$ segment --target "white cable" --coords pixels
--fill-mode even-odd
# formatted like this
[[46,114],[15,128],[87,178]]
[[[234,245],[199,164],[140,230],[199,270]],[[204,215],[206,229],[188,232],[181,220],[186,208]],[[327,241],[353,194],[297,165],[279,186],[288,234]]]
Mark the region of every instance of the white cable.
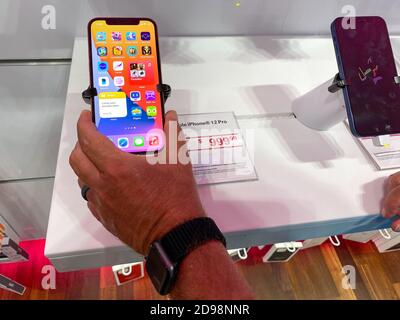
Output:
[[288,242],[290,243],[286,243],[286,247],[288,251],[292,253],[296,251],[296,248],[293,242]]
[[338,247],[341,244],[339,239],[336,235],[334,236],[329,236],[329,239],[332,244],[333,245]]
[[[237,253],[239,258],[243,260],[247,259],[248,255],[247,254],[247,250],[244,248],[242,248],[238,250]],[[244,253],[242,256],[242,252]]]
[[122,271],[121,271],[124,276],[129,276],[132,272],[132,267],[131,265],[123,268],[122,267]]
[[391,239],[391,235],[389,233],[387,229],[380,229],[379,231],[382,237],[389,240]]

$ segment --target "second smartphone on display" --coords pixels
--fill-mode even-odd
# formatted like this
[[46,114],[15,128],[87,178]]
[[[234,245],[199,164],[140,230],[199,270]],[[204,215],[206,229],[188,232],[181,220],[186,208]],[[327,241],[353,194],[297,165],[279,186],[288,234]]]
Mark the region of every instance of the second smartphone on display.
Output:
[[331,25],[331,31],[334,44],[340,77],[348,83],[343,90],[345,104],[351,131],[356,136],[367,137],[400,133],[400,86],[394,82],[397,72],[387,27],[385,21],[380,17],[372,16],[352,17],[354,24],[345,23],[349,17],[335,19]]

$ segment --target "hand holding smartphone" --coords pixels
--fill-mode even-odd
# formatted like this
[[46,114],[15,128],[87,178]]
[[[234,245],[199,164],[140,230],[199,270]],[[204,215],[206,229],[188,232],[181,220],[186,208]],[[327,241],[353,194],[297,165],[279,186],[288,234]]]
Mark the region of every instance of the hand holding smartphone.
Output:
[[349,25],[341,23],[345,18],[336,18],[331,25],[331,31],[334,44],[340,77],[346,81],[348,85],[343,89],[345,104],[351,131],[356,136],[366,137],[400,133],[400,86],[395,83],[394,79],[397,75],[397,71],[386,24],[382,17],[372,16],[355,17],[355,28],[351,29]]
[[96,88],[97,94],[92,101],[92,112],[94,121],[98,130],[105,135],[121,150],[132,153],[141,153],[161,150],[165,144],[163,131],[164,115],[164,109],[163,100],[156,87],[162,83],[158,43],[157,27],[154,21],[147,18],[95,18],[88,23],[88,38],[91,87]]

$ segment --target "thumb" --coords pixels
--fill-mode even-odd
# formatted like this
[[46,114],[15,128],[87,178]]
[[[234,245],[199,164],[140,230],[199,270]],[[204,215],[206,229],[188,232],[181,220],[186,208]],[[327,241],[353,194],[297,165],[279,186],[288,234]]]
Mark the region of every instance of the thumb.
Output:
[[178,121],[178,116],[175,110],[170,110],[172,111],[167,112],[165,116],[165,120],[164,131],[166,139],[166,145],[165,152],[168,152],[169,162],[176,163],[179,152],[182,151],[185,155],[187,151],[186,143],[186,139],[184,133],[181,128]]
[[167,141],[174,140],[179,142],[177,143],[181,145],[181,144],[186,142],[186,140],[178,121],[178,116],[175,110],[171,110],[166,113],[165,118],[164,131],[166,138]]
[[172,111],[168,111],[165,115],[165,120],[164,131],[169,124],[171,120],[172,121],[178,122],[178,116],[175,110],[170,110]]

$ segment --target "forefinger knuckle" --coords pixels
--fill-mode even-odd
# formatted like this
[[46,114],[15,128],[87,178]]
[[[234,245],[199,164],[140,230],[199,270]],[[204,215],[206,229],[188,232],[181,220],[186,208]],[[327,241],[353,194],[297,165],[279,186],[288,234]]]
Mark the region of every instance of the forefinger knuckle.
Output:
[[400,186],[400,172],[393,174],[389,176],[388,180],[389,186],[393,188],[394,187]]

